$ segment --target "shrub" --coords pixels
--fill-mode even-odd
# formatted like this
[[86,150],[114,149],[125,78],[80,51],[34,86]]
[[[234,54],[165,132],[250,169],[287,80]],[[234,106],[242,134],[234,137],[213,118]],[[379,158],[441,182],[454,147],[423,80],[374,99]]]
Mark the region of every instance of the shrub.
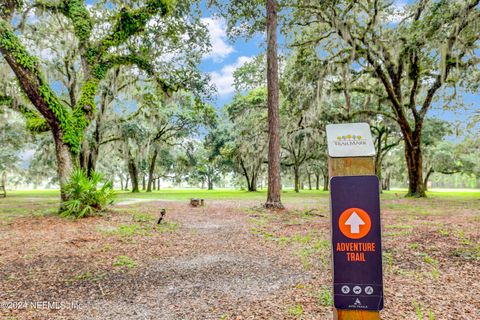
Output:
[[[111,182],[104,182],[101,174],[93,172],[89,178],[83,169],[75,169],[72,174],[69,181],[65,186],[64,191],[68,200],[64,203],[60,214],[65,217],[70,217],[81,218],[93,215],[98,212],[103,211],[107,205],[112,203],[114,195],[113,187]],[[101,187],[98,186],[103,182]]]

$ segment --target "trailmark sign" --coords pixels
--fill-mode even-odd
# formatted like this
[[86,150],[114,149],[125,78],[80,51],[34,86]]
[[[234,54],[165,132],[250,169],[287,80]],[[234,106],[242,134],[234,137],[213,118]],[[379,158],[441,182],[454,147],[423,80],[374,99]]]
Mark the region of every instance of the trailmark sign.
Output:
[[348,123],[344,124],[330,124],[326,126],[328,153],[330,157],[366,157],[375,155],[375,150],[369,126],[367,123]]
[[340,176],[331,178],[332,236],[334,295],[334,304],[337,309],[376,310],[383,310],[383,289],[381,243],[379,191],[379,184],[377,176]]

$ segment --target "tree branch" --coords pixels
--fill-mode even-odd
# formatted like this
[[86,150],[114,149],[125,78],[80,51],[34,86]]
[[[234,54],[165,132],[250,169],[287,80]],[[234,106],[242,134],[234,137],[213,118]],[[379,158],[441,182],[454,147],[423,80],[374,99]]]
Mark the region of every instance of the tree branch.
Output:
[[117,46],[123,43],[132,36],[142,31],[149,20],[152,16],[159,12],[162,17],[170,13],[173,9],[173,1],[169,0],[149,0],[144,7],[134,10],[130,10],[125,7],[121,9],[111,33],[101,40],[98,46],[98,51],[102,56],[109,48]]

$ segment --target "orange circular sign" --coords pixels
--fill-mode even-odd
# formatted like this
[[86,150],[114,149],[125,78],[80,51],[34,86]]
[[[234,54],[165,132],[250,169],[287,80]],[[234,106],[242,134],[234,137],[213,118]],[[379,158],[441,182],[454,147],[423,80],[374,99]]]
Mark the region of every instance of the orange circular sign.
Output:
[[358,239],[362,238],[368,234],[371,228],[371,221],[369,216],[367,212],[359,208],[349,208],[342,213],[338,221],[339,227],[341,232],[347,237],[353,239]]

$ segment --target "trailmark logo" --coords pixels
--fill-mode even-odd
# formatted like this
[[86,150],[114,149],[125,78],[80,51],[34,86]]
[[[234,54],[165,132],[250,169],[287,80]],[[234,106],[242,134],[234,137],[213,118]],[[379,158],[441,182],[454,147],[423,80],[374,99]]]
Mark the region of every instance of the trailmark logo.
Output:
[[336,146],[343,146],[362,145],[366,145],[367,141],[363,136],[359,135],[351,134],[346,134],[348,135],[337,136],[336,140],[333,141]]

